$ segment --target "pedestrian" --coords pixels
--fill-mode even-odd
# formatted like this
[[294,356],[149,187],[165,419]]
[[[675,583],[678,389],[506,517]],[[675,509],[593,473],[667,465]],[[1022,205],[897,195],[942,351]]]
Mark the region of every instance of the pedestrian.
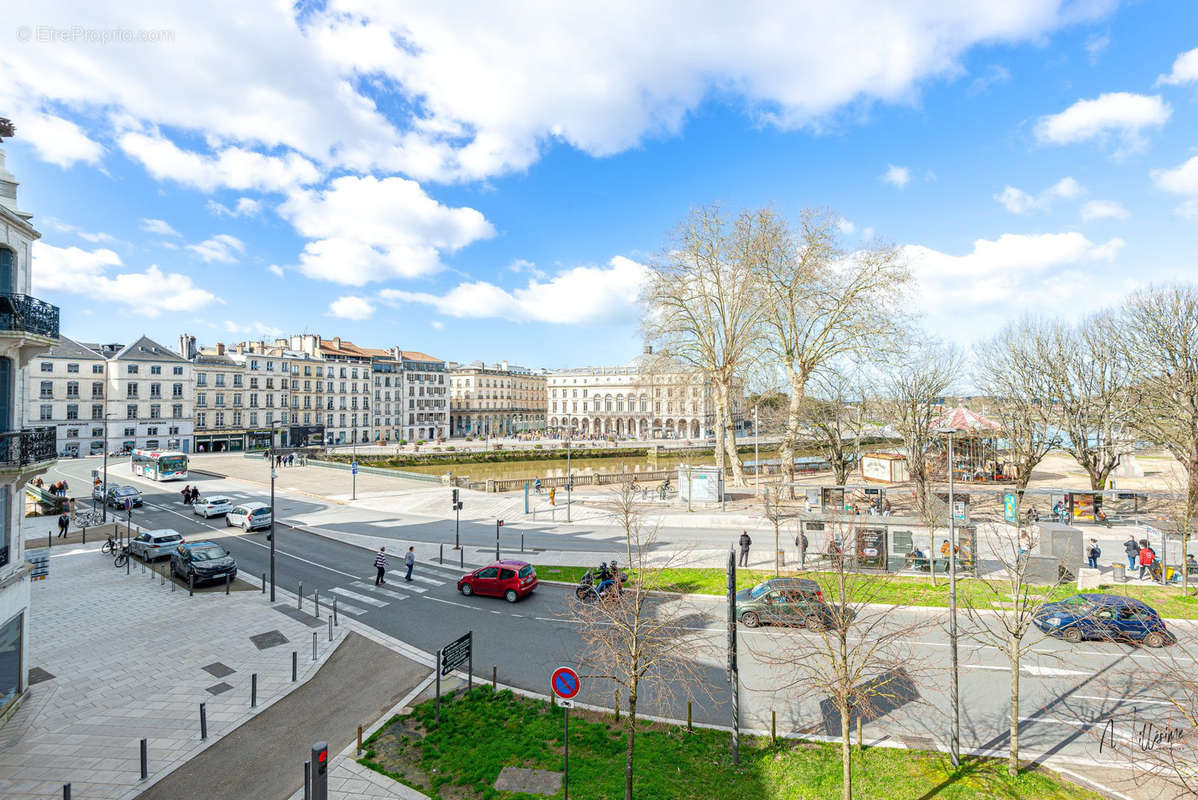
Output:
[[62,538],[67,536],[70,520],[67,514],[64,513],[59,516],[58,521],[59,537]]
[[293,453],[288,456],[288,467],[294,466],[295,457]]
[[1140,566],[1138,579],[1144,580],[1146,573],[1151,576],[1153,573],[1153,564],[1155,560],[1155,553],[1149,545],[1147,540],[1144,539],[1139,541],[1140,547],[1138,555],[1138,561]]
[[542,487],[542,483],[541,478],[537,477],[534,482],[534,489],[535,493],[539,495],[541,492]]
[[552,487],[549,490],[549,501],[552,507],[555,505],[555,496],[556,488]]
[[378,586],[386,583],[384,579],[387,562],[387,558],[385,554],[385,547],[381,547],[376,556],[374,563],[377,571],[375,585]]
[[1090,568],[1098,568],[1098,560],[1101,556],[1101,551],[1096,539],[1091,538],[1089,547],[1087,553],[1087,563]]
[[61,483],[61,496],[66,497],[69,489],[69,483],[64,479]]
[[805,567],[805,561],[809,544],[808,538],[803,531],[800,533],[796,540],[796,544],[799,548],[800,554],[800,566]]
[[200,497],[200,493],[197,486],[192,486],[191,493],[191,504],[195,505],[194,504],[199,501]]
[[748,565],[749,553],[752,541],[746,530],[742,532],[739,540],[740,554],[739,565],[747,567]]
[[414,546],[410,546],[408,551],[404,557],[404,561],[406,568],[406,572],[405,581],[412,582],[412,573],[414,565]]
[[76,512],[76,498],[71,497],[68,501],[68,509],[70,516],[74,516]]
[[1123,545],[1128,562],[1128,568],[1130,572],[1135,572],[1140,548],[1133,535],[1129,533],[1129,538]]
[[191,504],[191,487],[188,485],[186,485],[181,492],[184,504],[187,505]]

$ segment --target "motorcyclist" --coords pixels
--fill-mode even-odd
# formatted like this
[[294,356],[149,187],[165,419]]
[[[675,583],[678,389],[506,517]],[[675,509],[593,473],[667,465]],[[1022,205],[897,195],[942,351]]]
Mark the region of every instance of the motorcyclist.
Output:
[[604,595],[614,584],[613,573],[606,562],[602,562],[600,566],[598,576],[596,588],[600,596]]

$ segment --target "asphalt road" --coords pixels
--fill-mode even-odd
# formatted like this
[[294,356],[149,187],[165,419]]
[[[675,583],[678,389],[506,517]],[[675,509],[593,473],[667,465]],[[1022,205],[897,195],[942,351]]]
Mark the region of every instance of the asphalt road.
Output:
[[[312,612],[314,594],[319,591],[323,615],[335,595],[339,610],[380,631],[431,652],[468,631],[475,633],[475,676],[488,681],[494,664],[503,683],[543,693],[554,666],[576,663],[581,644],[579,630],[569,616],[572,589],[543,583],[531,597],[512,606],[496,598],[462,597],[455,589],[459,568],[419,560],[412,584],[403,580],[401,552],[394,552],[386,587],[374,588],[373,552],[281,525],[277,526],[276,571],[278,586],[296,593],[302,581],[305,610]],[[1074,647],[1054,639],[1037,643],[1022,665],[1021,739],[1025,757],[1057,755],[1079,763],[1119,765],[1124,755],[1101,752],[1098,743],[1106,717],[1117,717],[1119,737],[1131,737],[1131,718],[1149,719],[1169,702],[1164,690],[1129,699],[1122,688],[1127,672],[1156,669],[1160,655],[1117,644],[1088,642]],[[741,726],[769,730],[771,712],[777,712],[778,731],[832,732],[836,722],[789,665],[774,663],[779,654],[817,647],[820,637],[800,629],[741,629],[740,638]],[[901,638],[909,653],[912,694],[879,718],[867,720],[866,738],[892,737],[914,745],[946,744],[949,738],[948,649],[943,610],[911,608],[892,613],[893,624],[912,627]],[[725,725],[731,720],[730,692],[725,676],[725,608],[718,598],[692,598],[686,612],[695,638],[692,657],[699,675],[699,686],[679,687],[655,710],[650,696],[649,711],[682,719],[687,698],[693,698],[695,722]],[[1005,658],[994,649],[962,641],[960,661],[962,748],[1005,752],[1010,671]],[[180,502],[179,485],[130,481],[143,490],[147,506],[133,513],[139,525],[174,528],[188,538],[215,536],[236,556],[243,577],[258,576],[269,569],[269,547],[264,532],[245,534],[225,527],[221,518],[204,521]],[[228,481],[200,479],[201,490],[226,492],[240,499],[262,499],[254,488]],[[400,538],[443,542],[445,525],[404,525]],[[580,701],[606,706],[613,702],[612,688],[599,680],[585,684]],[[307,498],[277,498],[279,518],[311,510],[319,504]],[[75,485],[85,485],[89,462],[63,462],[58,469]],[[494,528],[463,526],[463,541],[483,545],[494,542]],[[374,522],[338,524],[347,531],[376,535],[393,528]],[[1193,640],[1191,626],[1176,631],[1186,644]],[[564,548],[559,534],[550,534],[557,549]],[[1194,660],[1183,657],[1181,667],[1193,668]],[[582,539],[592,551],[596,543]]]

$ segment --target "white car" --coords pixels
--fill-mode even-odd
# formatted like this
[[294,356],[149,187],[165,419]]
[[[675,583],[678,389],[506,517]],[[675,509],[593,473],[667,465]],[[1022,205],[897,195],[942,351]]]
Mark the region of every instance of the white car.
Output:
[[144,531],[130,542],[130,548],[133,555],[139,557],[148,562],[163,557],[169,557],[174,549],[183,542],[183,538],[177,531],[170,529]]
[[226,513],[226,526],[239,526],[245,531],[271,527],[271,509],[267,504],[259,502],[248,502],[234,507]]
[[193,504],[193,513],[207,518],[218,515],[224,515],[233,509],[233,503],[231,499],[223,496],[213,496],[199,500]]

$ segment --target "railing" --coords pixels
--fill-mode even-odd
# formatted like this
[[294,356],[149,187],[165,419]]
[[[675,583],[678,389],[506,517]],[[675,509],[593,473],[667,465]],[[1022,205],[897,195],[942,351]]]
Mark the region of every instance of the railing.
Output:
[[51,304],[28,295],[11,293],[0,293],[0,331],[23,332],[53,338],[59,338],[59,308]]
[[56,460],[56,432],[54,427],[41,427],[16,431],[0,433],[0,467],[21,467],[45,461]]

